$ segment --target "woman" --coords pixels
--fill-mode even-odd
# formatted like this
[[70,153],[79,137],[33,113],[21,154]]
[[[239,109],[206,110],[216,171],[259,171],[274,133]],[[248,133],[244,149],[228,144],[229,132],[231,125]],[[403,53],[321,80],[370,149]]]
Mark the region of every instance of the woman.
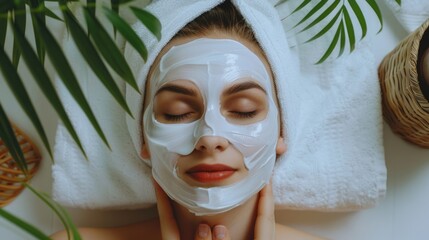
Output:
[[[281,132],[282,128],[274,78],[270,65],[253,32],[231,2],[226,1],[200,16],[186,25],[165,45],[154,61],[146,78],[142,123],[144,136],[141,152],[142,159],[149,159],[152,167],[158,205],[159,218],[123,227],[104,229],[80,229],[83,239],[317,239],[309,235],[275,223],[272,190],[269,182],[277,155],[285,153],[286,147]],[[65,232],[54,234],[53,239],[65,239]]]

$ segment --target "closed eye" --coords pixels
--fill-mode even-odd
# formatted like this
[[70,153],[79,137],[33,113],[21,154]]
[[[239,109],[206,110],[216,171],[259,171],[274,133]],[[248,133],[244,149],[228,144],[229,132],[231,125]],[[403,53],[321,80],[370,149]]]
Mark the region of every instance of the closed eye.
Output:
[[258,113],[257,110],[253,110],[255,111],[245,112],[236,111],[232,111],[228,112],[233,116],[231,117],[240,118],[245,118],[243,119],[251,118],[255,117],[257,114]]
[[194,113],[195,112],[186,112],[188,113],[180,114],[177,115],[165,113],[163,114],[165,119],[166,120],[170,122],[187,122],[187,120],[191,119]]

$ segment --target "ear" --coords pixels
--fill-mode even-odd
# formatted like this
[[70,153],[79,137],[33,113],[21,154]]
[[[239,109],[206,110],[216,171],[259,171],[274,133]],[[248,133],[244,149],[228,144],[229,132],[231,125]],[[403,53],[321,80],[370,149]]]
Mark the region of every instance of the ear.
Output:
[[141,149],[140,156],[144,159],[150,159],[150,153],[148,147],[146,143],[143,143]]
[[286,152],[287,148],[287,146],[285,142],[284,141],[283,137],[279,137],[277,142],[276,149],[276,154],[279,155],[280,155]]

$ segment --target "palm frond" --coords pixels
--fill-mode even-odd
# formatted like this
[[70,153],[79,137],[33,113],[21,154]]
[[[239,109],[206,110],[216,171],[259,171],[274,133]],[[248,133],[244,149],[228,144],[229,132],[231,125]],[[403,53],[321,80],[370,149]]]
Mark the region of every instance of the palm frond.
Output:
[[306,0],[304,1],[297,7],[293,10],[291,14],[292,14],[300,10],[306,6],[312,1],[310,0]]
[[52,157],[52,153],[49,142],[42,124],[33,104],[26,89],[25,88],[22,79],[18,73],[12,62],[11,62],[3,48],[0,48],[0,67],[3,74],[6,82],[13,93],[18,102],[36,129],[51,157]]
[[338,54],[338,56],[341,56],[343,54],[345,47],[346,40],[345,29],[344,24],[341,24],[339,25],[340,29],[340,50]]
[[[137,84],[132,72],[125,59],[123,55],[115,43],[110,37],[108,33],[104,28],[100,22],[90,14],[87,8],[84,8],[84,15],[87,22],[88,28],[91,33],[92,33],[91,37],[95,43],[99,51],[104,58],[109,64],[116,73],[120,76],[138,92],[140,91],[138,88]],[[123,108],[131,115],[132,115],[130,111],[126,105]],[[117,96],[121,96],[118,88]],[[124,105],[126,100],[123,100]]]
[[[84,60],[96,75],[98,79],[126,112],[131,115],[123,94],[119,89],[111,74],[110,69],[114,71],[128,84],[139,91],[135,79],[129,66],[115,42],[114,35],[110,36],[101,23],[99,18],[105,18],[115,31],[118,30],[124,38],[128,42],[139,52],[143,60],[147,60],[147,50],[145,45],[126,21],[118,15],[122,4],[128,3],[133,0],[111,0],[110,8],[105,7],[101,17],[96,15],[98,6],[96,0],[87,0],[85,5],[76,0],[1,0],[0,5],[0,43],[2,47],[0,51],[0,67],[4,76],[3,80],[7,83],[24,111],[32,122],[52,159],[52,152],[44,130],[17,68],[22,58],[40,89],[55,111],[82,152],[86,156],[84,149],[59,97],[48,73],[50,71],[57,75],[67,89],[83,111],[102,141],[110,148],[108,141],[100,126],[85,97],[65,52],[57,41],[56,32],[52,32],[46,22],[48,18],[61,21],[71,34],[72,39],[82,54]],[[26,172],[27,166],[23,155],[6,113],[0,102],[0,137],[23,172]],[[58,215],[68,231],[69,237],[81,239],[68,214],[45,194],[39,193],[27,185],[27,187],[47,204]],[[128,7],[147,28],[159,39],[161,31],[161,25],[157,18],[148,12],[134,7]],[[45,235],[30,225],[6,212],[0,210],[0,215],[39,239],[49,239]],[[87,32],[67,6],[73,2],[77,8],[82,8],[85,16]],[[29,40],[25,34],[26,30],[27,16],[31,16],[31,27],[34,33],[33,39]],[[45,67],[45,54],[53,68],[48,71]],[[7,46],[6,39],[12,39],[12,49]],[[52,3],[58,3],[59,9],[51,10]],[[59,11],[63,14],[64,20],[55,14]],[[31,43],[34,38],[34,48]]]
[[[98,78],[110,92],[122,108],[123,107],[130,115],[131,113],[128,107],[124,98],[116,84],[115,81],[102,60],[95,47],[91,41],[87,36],[83,28],[68,8],[63,8],[63,12],[65,21],[74,40],[80,52],[86,61]],[[99,132],[100,136],[104,134],[99,126],[94,126],[97,130]],[[98,125],[97,121],[94,116],[90,116],[95,125]],[[88,112],[91,111],[89,105],[86,108]],[[108,145],[106,139],[105,143]],[[96,34],[90,34],[92,36]]]
[[40,192],[35,189],[29,185],[24,183],[28,189],[47,205],[52,210],[53,210],[56,215],[60,218],[60,220],[65,227],[66,231],[67,231],[68,239],[79,240],[81,240],[81,237],[78,231],[71,218],[65,209],[60,205],[53,200],[45,193]]
[[[349,0],[348,2],[350,5],[356,17],[357,18],[362,31],[361,38],[362,39],[366,36],[367,32],[367,26],[364,14],[362,12],[359,6],[356,2],[356,0]],[[346,22],[350,22],[349,23],[348,29],[352,29],[350,28],[354,26],[353,25],[349,16],[351,15],[347,14],[348,17],[345,16],[346,20]],[[354,30],[353,28],[353,32],[354,34]],[[346,9],[345,14],[347,11]]]
[[383,28],[383,20],[381,10],[380,10],[378,5],[375,0],[366,0],[366,1],[371,7],[376,14],[378,18],[380,24],[380,28],[378,32],[381,32]]
[[62,105],[59,97],[52,82],[42,64],[41,61],[38,61],[37,56],[27,39],[25,37],[24,33],[20,30],[18,26],[12,25],[14,35],[21,50],[24,60],[38,85],[55,110],[72,137],[82,151],[83,153],[84,151],[83,147],[73,126]]
[[[41,38],[39,34],[38,25],[33,23],[33,28],[34,35],[38,57],[43,64],[45,56],[45,51]],[[37,18],[41,19],[42,25],[43,23],[46,27],[46,21],[45,12],[41,11],[30,11],[32,20],[32,22],[35,23],[35,18]],[[44,0],[31,0],[29,1],[30,5],[30,9],[44,9],[45,7]],[[25,32],[25,29],[24,31],[21,32]]]
[[17,226],[23,230],[30,234],[37,239],[42,240],[50,240],[50,238],[38,229],[31,224],[20,218],[5,210],[1,208],[0,209],[0,216],[4,218]]
[[[313,41],[321,37],[330,32],[335,27],[336,31],[327,49],[321,58],[316,62],[319,63],[325,61],[339,44],[339,56],[343,55],[347,43],[351,53],[355,49],[356,41],[355,21],[353,21],[353,18],[357,19],[361,30],[360,39],[361,41],[367,34],[367,28],[366,17],[362,11],[360,6],[356,0],[352,0],[342,1],[338,0],[330,1],[330,5],[327,0],[321,0],[310,9],[307,14],[296,23],[293,28],[306,24],[307,25],[298,32],[303,32],[316,27],[321,28],[315,34],[305,41],[305,43]],[[366,0],[365,3],[369,5],[377,17],[380,25],[379,32],[383,29],[383,18],[379,7],[375,0]],[[310,4],[304,0],[297,8],[292,11],[292,14],[297,12]],[[401,0],[395,1],[400,5]],[[326,25],[322,24],[327,21]]]
[[[42,38],[43,42],[46,48],[47,53],[54,67],[60,78],[73,97],[85,113],[91,123],[100,137],[106,145],[110,148],[107,140],[96,118],[87,101],[79,84],[75,74],[72,69],[69,62],[66,57],[60,46],[55,39],[55,38],[47,28],[41,27],[39,28]],[[94,64],[90,62],[89,64]]]
[[[13,13],[13,20],[19,27],[25,31],[26,25],[26,14],[22,14],[27,12],[26,11],[25,2],[22,0],[20,0],[16,2],[15,1],[15,5]],[[17,42],[14,42],[13,49],[12,61],[15,68],[17,68],[21,54],[20,50],[16,43]]]
[[19,143],[16,138],[14,131],[5,111],[3,108],[1,102],[0,105],[0,138],[8,149],[11,155],[19,167],[23,172],[26,176],[28,172],[28,169],[25,158]]
[[319,38],[325,34],[332,28],[339,18],[341,13],[341,11],[339,11],[324,28],[323,28],[311,38],[308,40],[306,41],[308,42],[313,41]]
[[7,32],[8,18],[8,12],[6,11],[0,11],[0,43],[3,47],[5,45],[5,41]]
[[146,47],[143,42],[140,38],[125,20],[122,18],[115,12],[105,7],[103,9],[107,18],[112,24],[122,35],[134,48],[140,55],[144,61],[146,61],[148,56],[148,52]]
[[321,58],[317,63],[318,64],[322,63],[323,62],[328,58],[335,48],[338,41],[340,37],[341,31],[342,33],[341,28],[342,24],[341,23],[338,27],[333,39],[330,45],[327,50]]
[[[340,0],[336,0],[324,11],[313,21],[303,29],[302,28],[301,32],[306,30],[312,27],[317,24],[318,24],[335,10],[339,4],[340,2]],[[338,12],[337,14],[334,18],[334,19],[338,17],[339,16]]]
[[159,20],[153,15],[149,12],[143,9],[138,8],[134,7],[130,7],[134,14],[146,27],[159,41],[161,38],[161,24]]
[[[355,46],[356,39],[355,38],[355,32],[354,28],[350,15],[345,7],[343,7],[343,14],[345,27],[347,31],[349,41],[350,51],[350,52],[354,50]],[[362,28],[362,37],[361,39],[365,36],[366,32],[366,27],[364,28],[362,24],[366,25],[364,18],[362,23],[359,21]]]
[[305,22],[321,9],[322,9],[324,5],[329,1],[326,0],[322,0],[303,17],[294,27],[296,27],[304,23]]

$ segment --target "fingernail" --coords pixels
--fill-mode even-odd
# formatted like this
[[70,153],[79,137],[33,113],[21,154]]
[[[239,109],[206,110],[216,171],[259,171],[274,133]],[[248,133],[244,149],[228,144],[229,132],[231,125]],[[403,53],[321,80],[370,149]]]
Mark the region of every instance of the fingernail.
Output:
[[198,229],[198,233],[200,238],[204,238],[208,237],[209,231],[210,229],[208,225],[204,224],[199,224]]
[[213,231],[214,235],[216,238],[217,239],[224,239],[226,236],[226,228],[223,226],[215,226]]

